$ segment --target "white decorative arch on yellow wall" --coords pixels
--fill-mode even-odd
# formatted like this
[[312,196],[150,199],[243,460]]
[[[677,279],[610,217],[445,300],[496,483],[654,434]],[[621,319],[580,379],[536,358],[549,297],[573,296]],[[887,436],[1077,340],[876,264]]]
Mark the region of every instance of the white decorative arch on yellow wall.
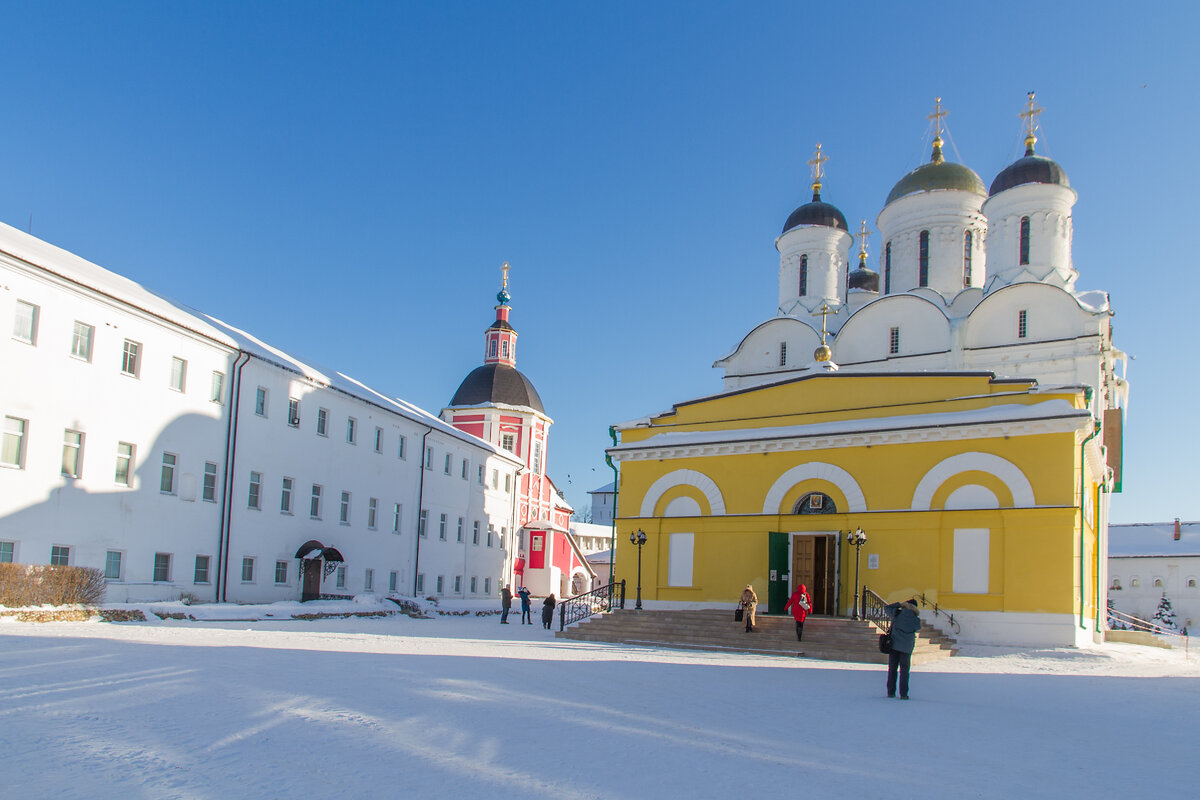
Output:
[[705,474],[694,470],[682,469],[667,473],[655,481],[644,495],[640,510],[640,517],[654,517],[656,504],[666,492],[677,486],[692,486],[706,496],[712,516],[720,516],[725,514],[725,507],[723,497],[715,482]]
[[1011,493],[1014,507],[1035,507],[1035,500],[1032,485],[1024,474],[1016,465],[996,455],[979,452],[968,452],[952,456],[940,462],[928,471],[919,483],[914,493],[911,509],[915,511],[930,510],[933,497],[938,488],[955,475],[963,472],[978,471],[992,475],[1004,483]]
[[810,462],[789,469],[776,480],[767,493],[763,508],[763,514],[779,514],[783,499],[792,488],[805,480],[816,479],[824,480],[836,486],[843,494],[849,507],[844,511],[851,512],[866,512],[865,498],[859,485],[850,473],[840,467],[822,462]]

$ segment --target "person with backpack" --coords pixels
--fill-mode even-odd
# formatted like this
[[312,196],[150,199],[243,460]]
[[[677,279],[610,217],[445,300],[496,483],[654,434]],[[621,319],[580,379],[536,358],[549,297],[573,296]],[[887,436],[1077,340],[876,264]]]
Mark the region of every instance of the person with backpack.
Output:
[[812,601],[805,584],[801,584],[791,596],[785,606],[785,611],[790,609],[795,620],[797,640],[802,641],[804,622],[812,607]]

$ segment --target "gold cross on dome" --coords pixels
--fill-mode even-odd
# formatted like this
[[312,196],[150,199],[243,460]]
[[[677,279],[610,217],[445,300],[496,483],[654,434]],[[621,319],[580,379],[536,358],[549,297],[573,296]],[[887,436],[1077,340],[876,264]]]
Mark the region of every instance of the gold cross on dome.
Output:
[[1018,116],[1026,120],[1027,136],[1033,136],[1038,127],[1037,117],[1045,110],[1035,105],[1035,92],[1031,91],[1027,93],[1027,104],[1025,109]]
[[812,167],[812,177],[815,182],[819,182],[823,176],[823,164],[829,159],[822,154],[822,143],[816,144],[816,151],[813,158],[807,162]]
[[935,98],[935,112],[926,117],[934,122],[935,126],[935,136],[940,139],[943,129],[942,119],[950,113],[943,110],[941,106],[941,97]]
[[820,316],[822,319],[821,342],[824,347],[825,341],[827,334],[827,316],[830,314],[837,314],[837,310],[830,308],[826,302],[822,302],[822,306],[815,312],[811,316]]
[[870,232],[867,226],[866,220],[862,220],[860,230],[856,235],[860,240],[860,255],[866,256],[867,251],[867,242],[870,236]]
[[502,288],[506,289],[508,284],[508,274],[511,268],[508,262],[504,262],[502,268]]

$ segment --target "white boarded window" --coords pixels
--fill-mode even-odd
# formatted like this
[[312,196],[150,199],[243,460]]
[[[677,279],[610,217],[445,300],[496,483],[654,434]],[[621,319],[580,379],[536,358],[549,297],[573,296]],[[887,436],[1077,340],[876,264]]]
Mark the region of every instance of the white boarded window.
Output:
[[693,581],[693,563],[694,533],[670,533],[669,537],[668,586],[691,586]]
[[989,571],[990,529],[954,529],[954,558],[953,591],[957,593],[967,593],[986,594],[989,590]]

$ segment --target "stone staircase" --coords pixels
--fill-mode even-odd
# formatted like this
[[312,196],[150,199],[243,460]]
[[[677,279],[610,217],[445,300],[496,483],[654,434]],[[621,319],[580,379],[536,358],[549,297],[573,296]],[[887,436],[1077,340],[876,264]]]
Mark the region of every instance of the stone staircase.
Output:
[[[733,621],[732,611],[718,610],[672,611],[623,609],[595,616],[555,633],[557,637],[583,641],[620,643],[674,648],[787,656],[853,662],[886,664],[888,656],[878,651],[878,630],[870,622],[834,617],[811,617],[805,622],[803,642],[796,641],[794,621],[790,616],[756,616],[757,631],[746,633],[743,623]],[[957,651],[952,640],[926,623],[919,633],[912,660],[915,665],[950,657]]]

